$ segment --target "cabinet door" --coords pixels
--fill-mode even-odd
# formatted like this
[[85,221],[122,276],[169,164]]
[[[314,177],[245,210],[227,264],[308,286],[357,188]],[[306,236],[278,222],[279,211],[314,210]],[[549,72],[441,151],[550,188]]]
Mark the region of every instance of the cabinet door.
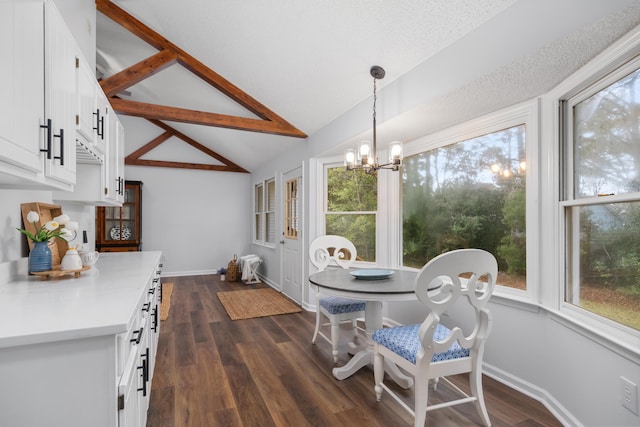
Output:
[[[44,6],[42,0],[15,0],[0,2],[0,50],[3,54],[3,64],[0,68],[0,147],[0,172],[8,173],[19,178],[32,177],[43,170],[43,163],[40,151],[41,133],[40,125],[44,115],[44,31],[43,20]],[[2,183],[10,178],[4,175]]]
[[[77,108],[76,127],[77,133],[81,135],[84,140],[89,146],[96,146],[96,131],[100,133],[99,122],[100,122],[96,106],[96,91],[97,81],[90,67],[82,56],[78,55],[76,58],[76,104]],[[104,153],[103,149],[99,152]]]
[[47,177],[64,183],[75,184],[76,177],[75,122],[75,71],[76,45],[72,35],[62,17],[55,7],[52,1],[46,1],[45,7],[45,116],[52,121],[50,153],[45,161],[45,173]]
[[105,175],[105,199],[120,203],[124,202],[125,187],[124,172],[124,129],[117,116],[110,108],[107,108],[108,114],[108,131],[107,135],[108,139],[106,150],[107,150],[107,156]]
[[119,401],[118,424],[119,427],[139,427],[139,404],[138,389],[140,382],[140,371],[138,368],[139,355],[138,346],[134,345],[129,354],[123,374],[119,382],[118,389],[118,403]]

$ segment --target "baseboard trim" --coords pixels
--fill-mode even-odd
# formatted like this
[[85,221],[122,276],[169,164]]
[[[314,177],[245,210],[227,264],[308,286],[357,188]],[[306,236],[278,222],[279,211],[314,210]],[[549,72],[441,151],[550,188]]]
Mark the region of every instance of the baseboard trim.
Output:
[[544,389],[537,386],[487,363],[483,363],[483,373],[501,383],[543,404],[564,426],[573,427],[583,427],[583,424],[578,420],[556,399]]

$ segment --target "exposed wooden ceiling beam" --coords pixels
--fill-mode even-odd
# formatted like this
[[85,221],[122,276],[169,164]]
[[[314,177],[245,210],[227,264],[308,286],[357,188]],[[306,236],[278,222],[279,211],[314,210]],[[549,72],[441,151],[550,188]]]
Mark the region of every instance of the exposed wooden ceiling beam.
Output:
[[[96,0],[97,10],[152,46],[161,51],[168,51],[176,54],[178,62],[187,69],[263,120],[237,118],[243,124],[238,127],[228,125],[233,121],[226,118],[222,120],[218,119],[225,116],[193,111],[188,122],[202,125],[226,127],[249,131],[269,133],[306,139],[306,135],[275,113],[192,56],[108,0]],[[118,104],[121,109],[114,107],[117,112],[144,117],[174,120],[157,114],[150,116],[145,115],[155,108],[162,110],[165,115],[185,117],[190,115],[179,109],[173,112],[168,111],[174,107],[156,106],[152,104],[140,105],[126,107],[126,104],[135,102],[119,100]],[[119,82],[118,87],[125,88],[136,83],[135,74],[127,82],[126,78]],[[138,70],[144,69],[143,65],[138,64]],[[205,120],[199,122],[200,116]]]
[[224,128],[259,132],[263,133],[288,136],[294,136],[303,137],[299,134],[291,135],[291,130],[279,123],[258,119],[233,116],[165,106],[115,98],[111,98],[110,100],[113,109],[117,112],[124,115],[143,117],[148,119],[165,120],[194,124],[206,125]]
[[[230,172],[248,173],[248,171],[235,163],[213,151],[172,127],[160,121],[152,119],[148,119],[148,121],[166,131],[142,147],[125,157],[125,164],[130,165],[148,166],[195,169]],[[176,137],[209,156],[214,158],[224,165],[217,165],[197,163],[154,160],[141,159],[140,157],[147,153],[171,137]]]
[[164,50],[144,60],[101,81],[100,84],[107,97],[111,97],[149,77],[161,71],[177,62],[177,53]]

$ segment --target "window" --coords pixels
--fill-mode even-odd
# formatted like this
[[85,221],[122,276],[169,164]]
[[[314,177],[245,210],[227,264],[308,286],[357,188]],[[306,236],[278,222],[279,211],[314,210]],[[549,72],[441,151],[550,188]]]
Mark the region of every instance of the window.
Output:
[[275,194],[275,180],[271,179],[262,183],[257,184],[254,189],[254,203],[255,209],[254,218],[254,226],[255,230],[254,241],[261,242],[272,245],[275,244],[276,234],[275,205],[276,207]]
[[640,331],[640,114],[640,60],[636,59],[580,93],[566,100],[563,109],[566,133],[564,140],[562,208],[564,212],[567,272],[564,299],[565,303]]
[[265,229],[266,227],[265,239],[266,243],[275,244],[276,235],[275,224],[276,226],[275,215],[275,180],[271,180],[266,182],[265,207]]
[[401,186],[402,206],[402,263],[406,266],[420,268],[434,257],[444,252],[461,248],[481,248],[490,252],[498,259],[500,274],[497,284],[518,289],[526,289],[526,175],[525,124],[518,124],[460,141],[456,136],[435,148],[405,157],[402,172]]
[[347,171],[344,166],[331,166],[326,168],[326,180],[325,233],[340,235],[345,237],[354,243],[358,253],[358,259],[374,263],[376,259],[376,222],[377,200],[377,180],[374,174],[368,174],[362,170],[355,170]]
[[254,222],[254,227],[255,231],[254,240],[260,242],[265,240],[264,233],[264,184],[260,183],[255,186],[254,193],[254,205],[255,209]]
[[298,185],[298,178],[294,178],[286,182],[285,219],[285,237],[292,239],[297,239],[299,234],[299,214],[300,210],[299,208]]

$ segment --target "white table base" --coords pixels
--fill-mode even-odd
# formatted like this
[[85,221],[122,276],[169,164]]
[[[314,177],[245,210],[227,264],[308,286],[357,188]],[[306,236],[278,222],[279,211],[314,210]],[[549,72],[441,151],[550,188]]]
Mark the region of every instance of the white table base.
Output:
[[[382,328],[382,304],[378,301],[367,301],[365,309],[366,342],[363,348],[352,356],[348,363],[341,367],[334,368],[332,372],[335,378],[339,380],[343,380],[349,377],[362,368],[373,363],[373,342],[371,338],[374,331],[378,329]],[[407,389],[413,385],[413,379],[402,372],[395,364],[385,361],[385,370],[400,387]]]

